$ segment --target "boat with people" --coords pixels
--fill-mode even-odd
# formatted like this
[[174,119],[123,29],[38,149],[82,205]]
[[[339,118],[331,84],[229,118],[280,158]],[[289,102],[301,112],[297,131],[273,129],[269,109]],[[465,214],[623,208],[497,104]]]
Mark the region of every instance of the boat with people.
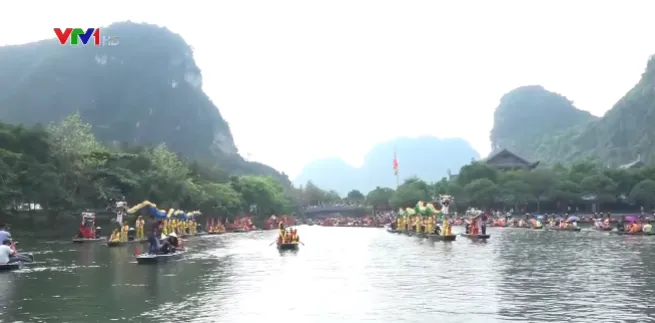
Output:
[[96,226],[96,217],[95,213],[86,211],[81,213],[82,221],[79,228],[77,233],[72,239],[72,243],[97,243],[107,241],[107,237],[101,237],[100,234],[101,228]]
[[[398,217],[390,225],[387,231],[391,233],[395,233],[429,239],[433,241],[456,241],[456,236],[451,233],[452,224],[448,217],[448,210],[453,198],[448,195],[440,195],[438,200],[433,203],[427,203],[419,201],[414,208],[399,209],[397,213]],[[440,218],[442,222],[441,228],[437,223]]]
[[[151,246],[152,249],[147,253],[140,254],[142,253],[135,252],[135,257],[138,264],[153,264],[170,261],[181,257],[188,251],[182,244],[182,240],[178,238],[177,234],[173,231],[165,235],[162,233],[160,238],[157,242],[157,246]],[[153,250],[157,250],[154,253]]]
[[279,251],[296,251],[299,249],[299,245],[303,244],[300,240],[299,236],[297,232],[297,229],[293,228],[285,228],[284,223],[279,222],[279,231],[277,239],[272,243],[275,243]]
[[206,223],[207,233],[209,235],[213,235],[222,234],[226,233],[226,229],[224,225],[222,224],[220,220],[213,218],[208,218]]
[[16,246],[18,243],[12,240],[10,234],[7,230],[9,226],[2,225],[2,230],[3,235],[0,239],[4,239],[3,240],[0,246],[1,250],[0,251],[0,255],[2,259],[0,266],[0,271],[9,271],[21,269],[24,266],[34,264],[34,257],[32,253],[18,253]]

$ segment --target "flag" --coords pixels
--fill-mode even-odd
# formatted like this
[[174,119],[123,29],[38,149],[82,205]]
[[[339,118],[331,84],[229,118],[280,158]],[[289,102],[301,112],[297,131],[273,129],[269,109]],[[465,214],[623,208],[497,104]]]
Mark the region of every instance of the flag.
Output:
[[394,152],[393,165],[394,174],[397,175],[398,175],[399,165],[396,154],[395,150]]

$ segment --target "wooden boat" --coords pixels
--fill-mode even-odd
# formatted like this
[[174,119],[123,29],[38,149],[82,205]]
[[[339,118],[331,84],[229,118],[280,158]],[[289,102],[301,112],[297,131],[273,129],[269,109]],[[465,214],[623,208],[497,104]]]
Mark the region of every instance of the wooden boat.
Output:
[[608,232],[613,230],[615,228],[610,227],[604,228],[606,227],[594,227],[593,229],[597,231]]
[[651,236],[655,235],[655,233],[651,232],[645,233],[647,232],[639,232],[633,233],[622,231],[611,231],[608,233],[612,234],[621,235],[640,236]]
[[576,232],[580,232],[581,230],[581,228],[579,227],[565,228],[553,227],[552,227],[548,229],[550,230],[557,231],[565,231]]
[[207,235],[218,235],[226,233],[227,232],[224,231],[220,232],[207,232]]
[[403,233],[404,232],[395,229],[389,228],[387,228],[387,232],[397,234]]
[[480,234],[476,235],[468,234],[462,234],[462,236],[474,241],[481,241],[479,240],[485,241],[490,238],[490,235],[488,234],[484,235]]
[[278,250],[283,251],[289,251],[298,250],[299,248],[299,243],[297,242],[294,242],[290,243],[278,243],[277,246]]
[[115,247],[131,245],[145,243],[149,242],[146,240],[148,239],[135,239],[137,240],[121,241],[108,241],[107,243],[107,247]]
[[98,238],[94,238],[90,239],[84,238],[73,238],[72,241],[74,243],[96,243],[108,241],[106,237],[100,237]]
[[149,253],[137,255],[136,258],[138,264],[154,264],[166,262],[180,258],[188,251],[185,249],[182,250],[178,250],[172,253],[164,254],[149,254]]
[[427,234],[426,237],[427,238],[434,241],[442,241],[446,242],[455,241],[457,236],[458,235],[446,235],[446,236],[434,234]]

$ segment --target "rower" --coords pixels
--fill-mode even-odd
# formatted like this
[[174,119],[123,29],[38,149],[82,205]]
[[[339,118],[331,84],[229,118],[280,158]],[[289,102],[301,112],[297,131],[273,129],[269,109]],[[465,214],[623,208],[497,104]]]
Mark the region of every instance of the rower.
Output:
[[645,222],[647,223],[643,225],[642,230],[645,233],[652,233],[652,226],[650,222],[649,220],[649,222]]
[[0,224],[0,241],[9,240],[11,241],[12,237],[9,231],[9,225],[7,224]]
[[118,229],[114,229],[110,237],[109,241],[112,242],[119,242],[121,237],[120,238],[120,233]]
[[11,249],[10,244],[11,246],[11,242],[9,239],[5,239],[2,241],[2,245],[0,245],[0,265],[4,265],[10,263],[15,255],[15,251]]

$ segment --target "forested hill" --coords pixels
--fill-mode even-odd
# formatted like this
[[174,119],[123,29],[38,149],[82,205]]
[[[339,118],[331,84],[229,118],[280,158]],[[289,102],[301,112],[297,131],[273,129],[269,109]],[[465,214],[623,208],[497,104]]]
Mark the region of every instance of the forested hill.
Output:
[[[547,91],[540,89],[541,95],[520,95],[519,89],[511,92],[504,96],[495,113],[494,127],[491,133],[492,148],[507,148],[526,158],[548,163],[561,162],[567,163],[589,159],[606,166],[614,167],[634,161],[638,158],[647,163],[655,163],[655,85],[655,58],[651,57],[638,83],[601,118],[593,117],[586,112],[575,109],[570,101],[553,93],[546,95]],[[513,102],[507,100],[507,96],[514,97]]]
[[492,152],[506,148],[520,156],[531,160],[537,158],[537,152],[544,139],[556,133],[584,124],[597,118],[588,112],[577,109],[570,100],[561,95],[547,90],[540,85],[519,87],[503,95],[494,114],[494,126],[491,133]]
[[352,166],[337,158],[332,158],[314,161],[305,166],[300,175],[293,180],[296,185],[303,185],[310,181],[323,189],[334,190],[343,196],[353,189],[363,192],[369,192],[378,186],[385,187],[396,187],[396,179],[392,169],[394,152],[396,152],[399,164],[399,171],[401,180],[416,176],[429,181],[437,181],[447,176],[449,170],[455,175],[462,166],[480,157],[468,142],[459,138],[450,138],[444,139],[426,136],[415,138],[397,138],[387,142],[376,144],[365,156],[363,166],[358,168]]
[[78,110],[83,121],[92,124],[94,133],[99,140],[109,144],[154,145],[163,142],[174,151],[190,158],[218,162],[230,173],[251,173],[271,175],[287,181],[286,177],[265,165],[245,162],[239,155],[228,125],[216,107],[202,89],[202,74],[194,60],[192,49],[180,35],[158,26],[125,22],[115,24],[102,29],[103,34],[119,37],[118,46],[69,45],[63,46],[54,38],[24,45],[0,47],[0,118],[5,122],[30,124],[57,122]]

